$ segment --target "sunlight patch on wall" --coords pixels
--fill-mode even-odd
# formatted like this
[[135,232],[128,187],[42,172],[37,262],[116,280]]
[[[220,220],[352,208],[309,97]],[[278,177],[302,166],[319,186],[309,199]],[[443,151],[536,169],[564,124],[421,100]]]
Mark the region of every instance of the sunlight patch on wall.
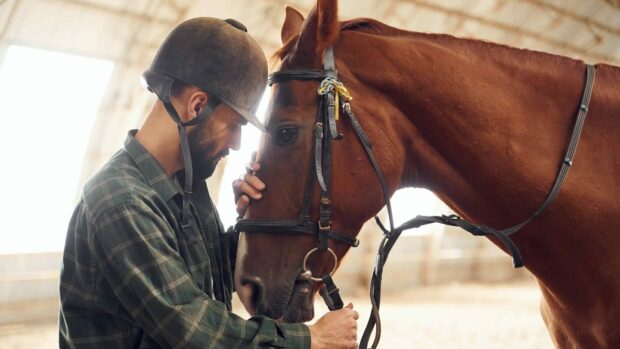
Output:
[[[398,226],[407,221],[419,215],[431,216],[445,214],[450,214],[452,211],[443,203],[429,190],[420,188],[404,188],[396,191],[392,197],[392,207],[394,216],[395,226]],[[429,234],[433,232],[443,231],[444,226],[437,224],[431,224],[403,232],[403,236],[410,235],[422,235]]]
[[[262,132],[252,125],[248,123],[242,130],[242,135],[240,149],[239,151],[231,151],[228,155],[224,172],[221,183],[217,205],[218,212],[225,228],[235,223],[237,216],[232,188],[232,182],[246,172],[245,168],[247,163],[250,161],[252,153],[257,150]],[[257,116],[262,123],[264,120],[269,100],[270,92],[268,88],[264,93],[256,113]]]
[[3,162],[0,183],[3,206],[0,210],[0,253],[18,253],[62,250],[71,213],[76,202],[77,187],[87,146],[97,111],[113,69],[113,62],[20,46],[10,46],[0,69],[0,158]]

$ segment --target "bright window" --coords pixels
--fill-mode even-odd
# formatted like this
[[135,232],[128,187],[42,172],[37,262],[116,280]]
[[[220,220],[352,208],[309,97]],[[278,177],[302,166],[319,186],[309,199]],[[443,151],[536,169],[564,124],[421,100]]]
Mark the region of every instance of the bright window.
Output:
[[0,157],[2,164],[0,179],[1,204],[0,211],[0,253],[17,253],[62,250],[70,216],[77,199],[77,188],[86,149],[98,108],[113,68],[112,62],[108,61],[19,46],[10,46],[0,69]]
[[[395,226],[398,226],[413,218],[418,215],[433,216],[433,215],[450,214],[452,211],[444,204],[429,190],[420,188],[404,188],[396,191],[392,197],[391,201],[394,216]],[[445,226],[437,224],[429,224],[416,229],[413,229],[403,232],[403,236],[412,235],[423,235],[428,234],[434,231],[442,231]],[[388,224],[387,214],[383,224]]]
[[[250,161],[252,153],[258,149],[261,133],[257,128],[250,124],[243,127],[240,149],[239,151],[231,151],[227,157],[225,171],[221,183],[217,205],[219,215],[226,229],[235,223],[237,216],[232,188],[232,182],[241,175],[246,172],[245,168],[246,164]],[[268,102],[269,102],[270,93],[269,88],[263,95],[256,113],[261,122],[264,120]]]

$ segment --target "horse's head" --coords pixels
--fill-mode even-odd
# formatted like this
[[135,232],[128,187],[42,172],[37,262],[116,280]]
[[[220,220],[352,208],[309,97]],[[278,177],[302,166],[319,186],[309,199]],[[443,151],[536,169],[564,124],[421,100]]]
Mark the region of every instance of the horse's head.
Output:
[[[324,53],[333,46],[340,80],[350,89],[355,99],[352,105],[370,137],[383,138],[384,143],[374,147],[388,182],[389,192],[393,191],[402,172],[404,151],[394,148],[394,142],[385,137],[386,127],[380,119],[370,120],[368,110],[379,113],[387,112],[382,103],[375,103],[378,97],[370,93],[344,66],[340,66],[339,49],[344,46],[340,25],[336,17],[336,0],[319,1],[306,20],[296,9],[288,8],[282,32],[283,47],[280,52],[281,64],[280,71],[286,71],[314,69],[321,76],[308,79],[303,78],[304,73],[276,76],[266,120],[267,131],[262,138],[258,154],[262,170],[257,174],[266,184],[262,199],[251,204],[246,216],[246,224],[242,225],[235,274],[236,288],[245,307],[251,314],[262,314],[289,322],[307,321],[313,317],[313,298],[321,283],[317,278],[330,273],[353,244],[363,223],[383,206],[383,196],[379,183],[351,120],[342,115],[345,111],[336,106],[341,116],[335,121],[337,132],[344,136],[332,139],[325,109],[326,97],[317,94],[324,72]],[[321,246],[320,234],[325,234],[325,245]],[[316,162],[322,167],[318,172]],[[327,185],[320,183],[319,176]],[[387,153],[392,154],[387,162]]]

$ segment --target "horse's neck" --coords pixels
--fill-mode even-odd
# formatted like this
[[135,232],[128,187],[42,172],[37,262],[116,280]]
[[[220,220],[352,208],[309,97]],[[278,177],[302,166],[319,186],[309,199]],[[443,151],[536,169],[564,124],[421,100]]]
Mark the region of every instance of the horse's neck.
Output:
[[[371,99],[374,103],[368,110],[377,121],[376,128],[390,130],[397,145],[390,144],[389,156],[405,159],[403,167],[392,171],[392,178],[400,176],[401,186],[427,187],[459,214],[475,223],[502,229],[524,221],[538,208],[551,188],[566,149],[583,89],[585,70],[584,63],[560,57],[467,40],[420,34],[405,38],[381,38],[379,42],[366,43],[367,47],[381,47],[381,53],[368,52],[362,60],[343,55],[348,60],[344,66],[354,72],[355,82],[368,91],[361,99]],[[550,234],[539,234],[530,226],[514,237],[528,263],[534,261],[529,252],[535,246],[554,246]],[[538,230],[555,231],[569,229],[565,227],[547,225],[569,212],[558,211],[555,202],[553,213],[534,223]],[[578,178],[573,169],[569,181]],[[388,115],[383,110],[396,112]],[[405,154],[396,154],[402,148]]]
[[[405,158],[403,168],[392,165],[392,178],[402,175],[401,186],[411,185],[430,189],[459,214],[476,223],[502,229],[524,221],[539,207],[550,190],[566,150],[581,97],[585,78],[584,63],[560,57],[463,40],[421,35],[407,39],[367,43],[367,47],[381,46],[381,53],[346,62],[360,88],[367,88],[367,94],[360,99],[369,98],[375,103],[367,109],[373,115],[367,122],[377,121],[375,127],[394,137],[382,158]],[[579,277],[604,280],[604,275],[595,276],[601,253],[596,249],[579,249],[592,242],[586,231],[596,231],[598,242],[619,247],[618,233],[620,204],[612,198],[620,193],[617,181],[616,150],[620,145],[617,116],[620,111],[620,94],[617,87],[620,70],[605,65],[597,74],[591,107],[573,167],[558,197],[542,216],[514,236],[528,267],[551,289],[563,294],[562,299],[571,300],[575,295],[561,286],[569,279]],[[579,265],[575,265],[575,249],[581,250]],[[562,265],[573,265],[572,269],[557,269]],[[382,72],[370,68],[382,64]],[[584,202],[594,206],[584,211]],[[620,261],[613,259],[614,267],[620,267]],[[586,281],[578,283],[582,287],[588,287]],[[395,114],[382,114],[386,109]],[[620,281],[613,286],[620,289]]]
[[[368,99],[365,110],[372,138],[381,144],[374,149],[386,158],[405,159],[403,167],[385,161],[381,165],[392,179],[402,174],[401,186],[411,185],[429,188],[458,213],[476,223],[502,229],[525,220],[539,207],[550,190],[566,150],[585,82],[585,68],[582,62],[559,57],[441,36],[405,35],[396,38],[365,37],[355,45],[366,48],[362,58],[343,47],[344,69],[361,95],[358,100]],[[603,323],[617,323],[620,312],[617,299],[620,292],[620,281],[617,277],[620,217],[618,174],[620,161],[617,151],[620,147],[620,68],[602,65],[597,71],[592,103],[572,169],[558,197],[542,215],[512,237],[523,254],[526,265],[537,277],[543,287],[548,321],[566,333],[584,331],[581,325],[598,318]],[[576,313],[578,321],[570,321]]]
[[437,36],[418,35],[410,38],[409,45],[403,45],[402,40],[394,40],[394,52],[389,61],[382,62],[385,70],[398,73],[378,78],[372,76],[368,83],[381,92],[402,112],[404,118],[386,119],[385,122],[408,123],[407,127],[394,127],[404,144],[409,144],[408,164],[402,184],[429,188],[459,213],[478,222],[502,228],[526,218],[541,203],[553,180],[564,151],[581,92],[584,75],[582,63],[550,55],[535,53],[473,41]]

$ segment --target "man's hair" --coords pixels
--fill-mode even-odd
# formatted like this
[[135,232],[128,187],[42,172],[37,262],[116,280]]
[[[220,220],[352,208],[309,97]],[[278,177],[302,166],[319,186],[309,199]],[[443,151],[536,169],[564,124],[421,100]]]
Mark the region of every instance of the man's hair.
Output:
[[[192,86],[194,86],[179,80],[175,80],[171,87],[170,92],[170,97],[179,98],[184,91]],[[209,104],[213,110],[222,102],[218,98],[213,95],[201,89],[200,90],[208,94],[209,98]]]
[[182,94],[184,90],[190,86],[190,85],[180,80],[175,80],[170,90],[170,96],[173,97],[177,98]]

